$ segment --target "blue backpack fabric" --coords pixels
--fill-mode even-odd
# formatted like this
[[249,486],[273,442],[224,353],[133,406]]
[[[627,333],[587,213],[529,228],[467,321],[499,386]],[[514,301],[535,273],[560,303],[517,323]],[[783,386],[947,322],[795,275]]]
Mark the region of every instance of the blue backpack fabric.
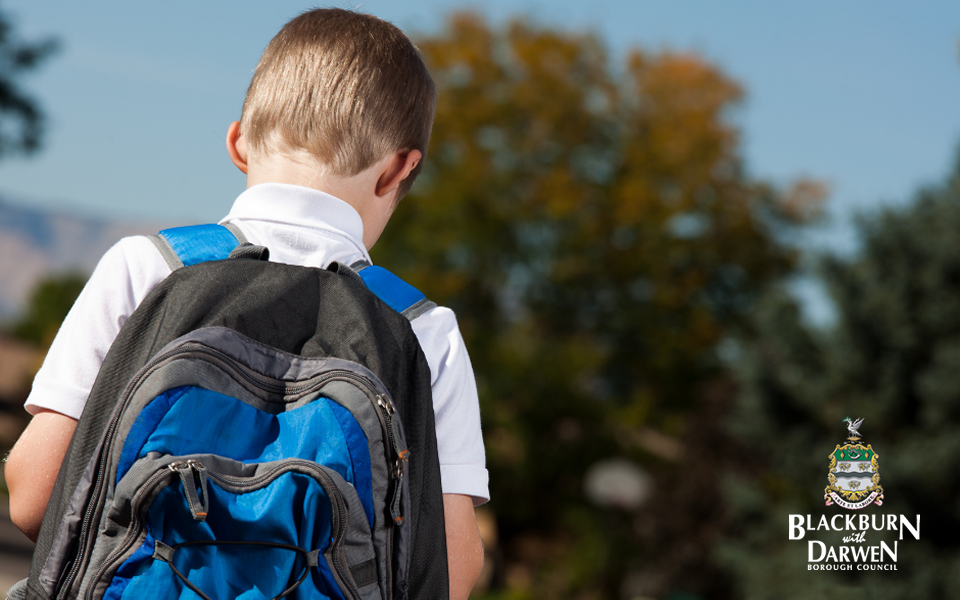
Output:
[[146,598],[341,599],[446,598],[447,588],[442,506],[428,369],[408,322],[433,305],[417,290],[382,268],[362,264],[325,271],[264,262],[268,251],[246,243],[238,229],[205,225],[162,231],[152,239],[174,272],[136,310],[110,350],[63,466],[43,525],[28,584],[28,597],[109,599]]

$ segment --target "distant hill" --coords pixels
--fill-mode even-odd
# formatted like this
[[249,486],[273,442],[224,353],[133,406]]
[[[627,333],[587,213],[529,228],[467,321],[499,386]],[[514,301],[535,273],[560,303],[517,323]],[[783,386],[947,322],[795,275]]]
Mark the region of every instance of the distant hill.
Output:
[[0,318],[9,318],[18,314],[33,288],[40,279],[49,274],[73,270],[89,274],[93,270],[102,254],[121,238],[130,235],[153,233],[163,228],[163,224],[124,222],[76,214],[66,211],[27,207],[0,194]]

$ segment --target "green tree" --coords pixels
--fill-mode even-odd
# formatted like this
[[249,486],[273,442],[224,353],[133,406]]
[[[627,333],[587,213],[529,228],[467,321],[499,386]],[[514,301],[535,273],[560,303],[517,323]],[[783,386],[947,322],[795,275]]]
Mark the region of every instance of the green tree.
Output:
[[43,115],[37,103],[20,85],[24,75],[38,66],[55,51],[57,44],[51,39],[34,42],[26,42],[19,39],[16,35],[9,15],[0,10],[0,157],[18,152],[31,153],[39,149],[43,127]]
[[67,273],[48,277],[40,282],[31,294],[26,312],[13,326],[12,333],[18,339],[40,345],[49,345],[86,282],[87,277],[76,273]]
[[[701,542],[715,534],[703,529],[714,510],[709,471],[691,488],[683,481],[703,461],[683,448],[709,389],[721,374],[716,347],[746,319],[763,284],[790,271],[794,257],[774,233],[806,218],[820,191],[809,184],[787,194],[748,178],[743,169],[737,129],[727,117],[742,96],[739,86],[694,54],[630,52],[624,61],[612,62],[595,36],[543,29],[518,21],[496,30],[474,15],[456,15],[442,34],[418,40],[439,85],[439,103],[430,154],[420,180],[375,250],[376,258],[457,313],[477,373],[501,555],[494,588],[512,598],[619,598],[622,592],[664,595],[673,589],[713,594],[723,586]],[[584,498],[584,474],[597,460],[625,456],[655,474],[655,494],[641,510],[596,507]]]
[[[736,519],[721,553],[740,579],[741,597],[794,599],[847,597],[948,599],[955,597],[960,584],[960,444],[955,428],[960,419],[960,258],[960,163],[943,185],[922,190],[909,207],[884,210],[858,224],[863,249],[852,259],[825,258],[822,271],[836,308],[836,325],[822,331],[804,325],[795,302],[783,293],[770,299],[758,314],[758,340],[747,344],[742,375],[743,390],[732,426],[751,455],[764,458],[744,460],[726,489]],[[921,515],[921,540],[908,536],[900,544],[896,573],[807,573],[807,542],[787,542],[787,514],[837,514],[845,510],[824,505],[828,455],[846,436],[843,417],[864,417],[860,431],[878,454],[884,498],[883,507],[864,507],[862,514]],[[841,535],[822,536],[827,544],[841,544]],[[884,538],[871,530],[864,546]]]

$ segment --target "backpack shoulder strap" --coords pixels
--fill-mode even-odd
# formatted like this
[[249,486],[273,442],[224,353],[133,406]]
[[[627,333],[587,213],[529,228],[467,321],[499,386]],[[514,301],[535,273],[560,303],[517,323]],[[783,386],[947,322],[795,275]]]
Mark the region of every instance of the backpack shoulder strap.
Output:
[[[149,236],[172,271],[203,262],[228,259],[235,249],[249,243],[242,232],[232,222],[225,225],[213,224],[195,225],[162,230],[157,234]],[[424,294],[384,268],[372,265],[362,260],[351,265],[369,289],[385,303],[411,321],[437,305],[426,298]]]
[[411,321],[415,319],[436,306],[434,302],[428,300],[424,294],[389,271],[381,267],[372,265],[363,260],[350,265],[356,271],[369,289],[373,292],[385,303]]
[[241,231],[234,225],[205,224],[166,229],[157,234],[148,236],[158,249],[161,255],[173,271],[182,267],[208,261],[226,259],[235,248],[248,243]]

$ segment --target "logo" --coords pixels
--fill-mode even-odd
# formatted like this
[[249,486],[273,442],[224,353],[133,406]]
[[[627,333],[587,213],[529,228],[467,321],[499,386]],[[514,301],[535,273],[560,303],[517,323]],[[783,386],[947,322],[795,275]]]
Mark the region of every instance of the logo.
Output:
[[858,429],[863,422],[862,417],[854,421],[848,417],[843,420],[847,425],[849,435],[844,445],[837,445],[835,449],[829,456],[828,486],[824,490],[824,498],[828,507],[834,503],[849,510],[859,510],[873,503],[882,506],[883,490],[879,483],[880,479],[878,460],[878,455],[869,444],[865,444]]
[[[896,571],[898,567],[899,542],[911,535],[915,540],[920,540],[920,514],[912,518],[902,514],[870,514],[866,511],[859,514],[845,513],[813,515],[791,514],[788,518],[788,540],[807,540],[807,571]],[[877,453],[863,439],[859,431],[864,419],[844,418],[848,431],[848,437],[843,445],[838,445],[830,455],[828,482],[824,495],[827,506],[837,505],[849,510],[860,510],[872,504],[882,505],[883,490],[879,483],[880,479]],[[823,539],[810,539],[823,536],[822,531],[828,535]]]

